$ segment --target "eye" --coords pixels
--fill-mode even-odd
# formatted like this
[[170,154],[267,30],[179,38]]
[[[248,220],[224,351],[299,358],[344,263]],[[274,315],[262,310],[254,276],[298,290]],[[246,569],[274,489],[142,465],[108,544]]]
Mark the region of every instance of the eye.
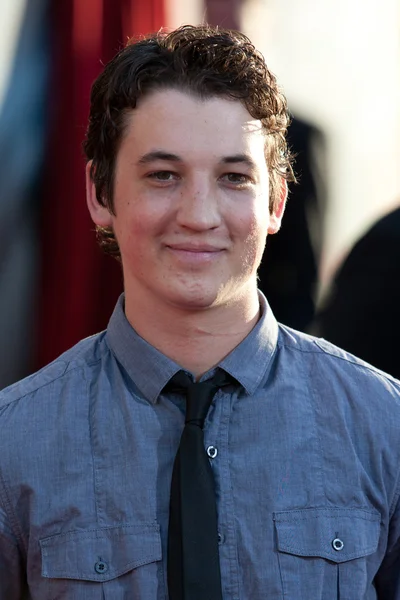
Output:
[[248,185],[252,182],[252,178],[248,175],[241,173],[237,173],[233,172],[231,173],[227,173],[222,176],[222,179],[231,184],[237,187],[242,187]]
[[149,173],[147,176],[148,178],[157,182],[166,183],[174,181],[179,177],[174,173],[170,171],[154,171],[156,172]]

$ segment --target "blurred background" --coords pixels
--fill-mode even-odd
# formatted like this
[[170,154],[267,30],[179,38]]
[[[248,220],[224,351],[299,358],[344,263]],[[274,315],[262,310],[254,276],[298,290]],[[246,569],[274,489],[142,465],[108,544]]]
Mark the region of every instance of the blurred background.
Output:
[[[342,289],[339,275],[352,250],[382,216],[400,206],[400,2],[394,0],[201,0],[0,0],[0,389],[45,365],[80,339],[104,329],[122,288],[120,266],[97,248],[93,228],[85,206],[84,163],[81,145],[86,129],[91,84],[103,66],[131,36],[188,23],[205,23],[243,30],[263,53],[286,93],[293,119],[288,138],[297,158],[295,169],[300,183],[292,188],[281,233],[269,240],[260,272],[260,286],[266,293],[279,321],[302,330],[326,335],[328,320],[350,331],[343,314],[327,319],[327,307],[340,306],[340,300],[331,301]],[[372,304],[367,290],[351,309],[359,316],[358,339],[377,316],[362,317],[363,302]],[[378,295],[397,296],[396,307],[400,307],[400,255],[390,274],[392,290]],[[352,270],[349,278],[356,290],[361,290],[357,274]],[[393,247],[400,249],[400,223]],[[388,264],[385,257],[378,257],[375,268]],[[385,327],[397,342],[391,320]],[[371,262],[362,270],[370,282]],[[331,334],[335,343],[352,346]],[[374,284],[378,292],[383,284],[381,279]],[[388,313],[380,304],[377,315]],[[354,300],[355,291],[346,293]],[[375,245],[371,256],[378,256]]]

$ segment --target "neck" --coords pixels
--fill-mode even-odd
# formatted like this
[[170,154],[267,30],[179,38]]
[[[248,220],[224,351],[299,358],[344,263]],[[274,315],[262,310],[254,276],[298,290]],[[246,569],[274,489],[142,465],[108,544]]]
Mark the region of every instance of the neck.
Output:
[[232,351],[249,333],[258,321],[259,315],[259,303],[257,291],[255,288],[252,294],[240,299],[228,306],[224,305],[198,310],[185,310],[175,306],[165,305],[161,307],[147,299],[143,300],[136,295],[125,291],[125,312],[128,320],[137,333],[149,343],[178,364],[184,369],[191,372],[198,378],[216,365]]

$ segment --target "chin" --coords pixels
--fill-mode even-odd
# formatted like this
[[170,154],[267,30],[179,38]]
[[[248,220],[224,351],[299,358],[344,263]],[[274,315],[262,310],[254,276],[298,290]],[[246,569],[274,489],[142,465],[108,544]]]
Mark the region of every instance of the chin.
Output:
[[220,295],[218,290],[203,290],[195,289],[197,290],[183,291],[179,294],[177,289],[170,296],[170,303],[177,308],[190,311],[203,310],[217,306],[220,302]]
[[204,298],[206,297],[198,298],[180,298],[171,299],[171,304],[175,307],[181,310],[190,312],[201,311],[209,309],[217,305],[218,303],[215,298]]

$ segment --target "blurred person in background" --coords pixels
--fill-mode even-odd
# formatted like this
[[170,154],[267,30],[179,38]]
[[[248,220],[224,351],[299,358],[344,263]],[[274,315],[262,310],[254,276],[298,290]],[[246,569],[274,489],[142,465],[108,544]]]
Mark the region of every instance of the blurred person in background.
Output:
[[400,426],[400,383],[328,343],[278,324],[264,295],[257,289],[257,272],[268,235],[278,232],[286,203],[287,182],[294,178],[286,138],[289,119],[286,100],[262,57],[243,34],[205,27],[183,27],[166,35],[162,32],[125,46],[105,68],[93,85],[86,149],[87,204],[103,248],[121,261],[125,284],[106,331],[82,341],[39,372],[1,392],[0,399],[0,596],[6,600],[60,598],[139,598],[179,600],[258,600],[270,598],[318,600],[336,598],[395,600],[400,594],[399,444]]
[[314,328],[316,333],[395,377],[400,379],[400,358],[397,344],[400,338],[400,208],[397,208],[376,222],[361,238],[354,246],[338,271],[333,283],[331,292],[318,314]]

